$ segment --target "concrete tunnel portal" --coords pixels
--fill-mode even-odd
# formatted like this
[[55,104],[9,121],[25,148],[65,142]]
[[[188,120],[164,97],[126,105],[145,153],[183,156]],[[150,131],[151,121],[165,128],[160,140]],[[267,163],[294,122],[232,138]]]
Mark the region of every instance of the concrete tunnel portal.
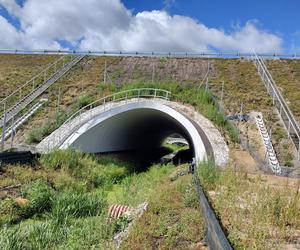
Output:
[[63,143],[62,148],[71,146],[84,152],[95,153],[105,153],[125,151],[148,151],[150,154],[161,148],[165,139],[174,134],[179,135],[186,139],[193,157],[198,160],[202,160],[206,158],[208,154],[212,154],[212,148],[205,134],[200,127],[184,115],[173,109],[165,105],[146,101],[137,103],[124,105],[94,117],[82,126],[71,136]]

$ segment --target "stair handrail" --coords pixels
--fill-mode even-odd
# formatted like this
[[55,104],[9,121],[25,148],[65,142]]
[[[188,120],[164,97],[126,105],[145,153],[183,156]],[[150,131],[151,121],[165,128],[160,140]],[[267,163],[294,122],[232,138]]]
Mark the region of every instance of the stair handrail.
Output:
[[[30,84],[34,80],[43,74],[43,73],[62,60],[63,60],[69,56],[70,55],[63,55],[53,62],[48,64],[45,68],[36,75],[22,85],[6,97],[4,99],[0,100],[0,105],[4,104],[9,98],[13,96],[17,93],[19,93],[19,91]],[[58,69],[54,72],[54,74],[57,73]]]
[[287,104],[283,103],[284,101],[284,99],[282,95],[276,86],[275,82],[272,77],[268,70],[267,70],[266,66],[262,60],[255,54],[254,53],[256,61],[258,62],[268,79],[270,83],[270,85],[273,90],[273,92],[280,104],[282,108],[289,117],[288,118],[292,121],[291,124],[292,125],[295,132],[300,139],[299,131],[300,133],[300,129],[298,124],[295,118],[292,113]]

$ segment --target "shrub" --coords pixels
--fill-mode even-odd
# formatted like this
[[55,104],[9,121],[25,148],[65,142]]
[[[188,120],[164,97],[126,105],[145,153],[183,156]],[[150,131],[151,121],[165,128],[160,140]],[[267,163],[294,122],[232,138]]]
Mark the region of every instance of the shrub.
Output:
[[21,217],[28,218],[36,214],[39,214],[46,211],[50,211],[52,206],[52,203],[54,195],[54,190],[50,187],[48,185],[45,181],[41,180],[37,180],[37,181],[31,183],[24,187],[22,191],[22,195],[27,199],[29,200],[28,204],[22,207],[17,208]]
[[46,167],[53,169],[58,169],[69,170],[74,171],[81,167],[80,160],[83,156],[83,153],[80,152],[73,149],[62,150],[56,149],[51,152],[51,153],[43,155],[40,160],[42,164]]
[[94,100],[91,96],[87,95],[82,95],[84,96],[80,96],[77,101],[76,106],[77,110],[78,110],[86,106],[94,101]]
[[100,215],[103,209],[106,205],[105,198],[103,193],[87,193],[79,191],[71,190],[73,191],[67,191],[62,193],[58,195],[54,202],[52,212],[53,217],[57,222],[61,222],[70,217],[74,217],[95,216]]
[[209,161],[204,161],[200,163],[197,167],[198,173],[198,175],[200,179],[201,184],[205,186],[206,189],[213,189],[215,186],[219,178],[219,171],[212,160],[207,160]]

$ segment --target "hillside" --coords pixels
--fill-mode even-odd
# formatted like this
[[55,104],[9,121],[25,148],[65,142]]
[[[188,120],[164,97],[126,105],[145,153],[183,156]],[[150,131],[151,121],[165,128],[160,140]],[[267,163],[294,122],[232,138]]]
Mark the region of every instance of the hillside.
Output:
[[[230,159],[225,169],[219,170],[210,162],[204,163],[197,174],[230,242],[235,249],[293,249],[299,242],[300,236],[299,211],[300,207],[299,184],[296,179],[274,176],[263,171],[263,163],[265,155],[260,137],[253,116],[257,111],[262,113],[268,128],[272,128],[272,141],[280,163],[292,172],[300,164],[295,159],[295,149],[289,139],[255,68],[251,61],[244,59],[120,57],[97,57],[87,56],[41,96],[49,101],[17,131],[13,144],[28,144],[35,145],[63,123],[70,114],[95,100],[112,93],[132,88],[151,87],[166,89],[172,91],[172,100],[187,105],[209,119],[224,137],[230,151],[229,155]],[[204,223],[196,193],[191,176],[187,174],[187,165],[158,164],[142,168],[119,158],[112,154],[108,156],[87,154],[71,150],[62,151],[56,150],[48,155],[44,155],[31,165],[6,166],[0,169],[0,247],[11,249],[42,249],[84,248],[83,243],[90,248],[115,249],[112,238],[126,228],[130,222],[122,218],[111,224],[107,222],[109,205],[124,204],[135,207],[146,201],[150,207],[134,224],[128,236],[121,245],[121,249],[207,249],[204,239]],[[12,82],[18,81],[20,75],[16,73],[17,69],[25,72],[27,68],[32,68],[29,72],[35,74],[42,67],[56,58],[51,56],[38,62],[42,56],[27,56],[1,56],[0,61],[7,57],[11,57],[10,67],[0,64],[0,79],[4,79],[3,71],[13,79],[4,85],[6,91],[16,89]],[[284,61],[269,61],[268,65],[276,81],[284,78],[295,85],[283,83],[278,84],[282,90],[287,89],[284,95],[292,103],[291,99],[297,100],[297,91],[292,91],[298,83],[297,67],[294,62]],[[248,122],[228,121],[224,117],[241,113],[250,115]],[[170,152],[175,152],[179,148],[169,145]],[[221,98],[222,82],[224,82],[223,98]],[[26,204],[16,203],[18,197]],[[209,66],[208,82],[205,77]],[[14,61],[21,61],[21,67]]]

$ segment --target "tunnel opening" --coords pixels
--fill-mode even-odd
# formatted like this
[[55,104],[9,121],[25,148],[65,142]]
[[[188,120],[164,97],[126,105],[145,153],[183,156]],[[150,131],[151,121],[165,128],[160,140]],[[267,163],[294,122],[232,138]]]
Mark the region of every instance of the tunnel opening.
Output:
[[184,163],[191,162],[195,155],[192,139],[186,128],[177,120],[171,116],[161,111],[148,108],[139,108],[120,113],[109,118],[101,122],[95,124],[81,135],[72,143],[72,147],[77,148],[84,152],[94,153],[99,156],[104,155],[109,155],[128,162],[132,163],[138,171],[142,171],[154,164],[160,163],[164,164],[170,162],[174,163],[175,165]]

